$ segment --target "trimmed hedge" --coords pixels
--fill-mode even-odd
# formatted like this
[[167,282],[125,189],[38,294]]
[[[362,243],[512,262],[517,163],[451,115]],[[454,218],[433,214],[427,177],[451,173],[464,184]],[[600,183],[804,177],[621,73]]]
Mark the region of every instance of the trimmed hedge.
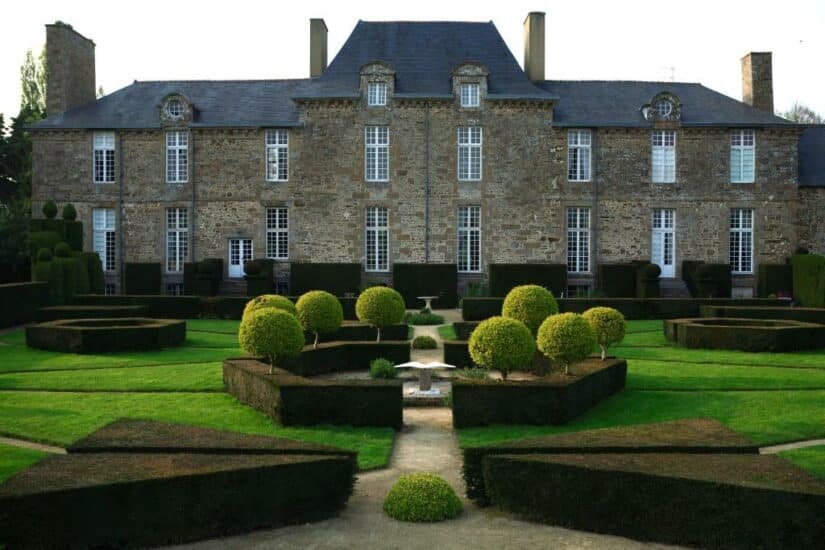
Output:
[[809,254],[800,254],[792,257],[791,261],[793,281],[793,297],[797,303],[805,307],[825,307],[825,256]]
[[700,306],[701,317],[756,319],[778,320],[777,319],[791,320],[825,325],[825,308],[784,307],[780,306],[773,307],[711,306]]
[[825,348],[825,325],[788,320],[759,320],[744,318],[696,318],[667,320],[664,324],[664,332],[667,339],[682,347],[695,348],[736,350],[754,352],[789,352]]
[[105,277],[99,255],[95,252],[81,252],[79,256],[81,262],[85,263],[89,284],[89,293],[96,294],[103,294],[105,290]]
[[265,294],[270,294],[274,292],[274,260],[266,258],[262,258],[248,261],[244,266],[245,276],[244,276],[247,286],[246,295],[253,297]]
[[182,344],[186,337],[186,325],[185,321],[142,318],[117,318],[115,319],[68,319],[46,322],[26,327],[26,344],[30,347],[67,353],[91,353],[146,350],[158,349]]
[[194,294],[202,296],[213,296],[217,295],[224,274],[222,258],[206,258],[197,263],[194,282]]
[[300,263],[292,262],[290,266],[289,290],[291,295],[299,296],[311,290],[324,290],[336,296],[345,296],[349,294],[357,296],[361,283],[361,264],[357,263]]
[[425,473],[412,473],[401,476],[391,488],[384,501],[383,508],[387,515],[399,521],[420,522],[435,522],[453,518],[460,514],[463,507],[462,503],[448,482],[435,474]]
[[761,298],[767,298],[771,295],[777,296],[783,294],[789,296],[793,296],[793,278],[791,265],[787,263],[783,264],[760,264],[758,267],[757,290],[757,295]]
[[457,321],[452,324],[456,335],[456,340],[468,340],[472,332],[478,325],[481,321]]
[[732,286],[731,268],[729,264],[716,264],[685,260],[682,265],[682,276],[692,296],[700,298],[730,298]]
[[49,305],[49,286],[42,282],[28,282],[26,283],[14,283],[0,285],[0,328],[8,327],[33,321],[36,317],[38,310]]
[[403,296],[407,309],[417,309],[423,306],[423,302],[417,296],[439,296],[434,302],[434,308],[439,309],[455,308],[458,304],[457,287],[457,264],[426,264],[394,263],[392,267],[393,279],[393,287]]
[[36,315],[37,322],[45,322],[66,319],[100,319],[117,318],[140,317],[148,315],[148,309],[144,306],[80,306],[70,305],[68,306],[57,306],[41,308],[37,310]]
[[196,262],[184,262],[183,277],[184,295],[196,295],[196,280],[198,265]]
[[[33,248],[38,237],[32,239],[32,235],[45,232],[57,234],[58,238],[52,245],[59,241],[63,241],[67,242],[72,250],[77,251],[83,251],[83,226],[82,222],[73,220],[35,218],[30,220],[29,226],[30,230],[30,242]],[[41,243],[38,249],[44,247]]]
[[31,270],[33,261],[32,258],[26,255],[18,255],[7,261],[0,261],[0,284],[6,284],[20,282],[27,282],[32,280],[32,274]]
[[597,273],[596,275],[597,287],[606,297],[617,298],[627,298],[636,297],[636,281],[637,271],[639,266],[636,264],[627,263],[625,264],[601,264],[597,266]]
[[151,263],[126,263],[124,271],[125,289],[125,294],[138,295],[156,295],[160,293],[161,283],[161,265],[158,261]]
[[567,293],[567,267],[563,264],[489,264],[489,279],[490,295],[500,297],[506,296],[513,287],[531,284],[542,286],[552,292],[556,298]]
[[[354,341],[375,342],[377,335],[377,331],[375,327],[363,323],[351,322],[347,322],[341,326],[338,330],[332,333],[324,334],[320,334],[319,342]],[[409,325],[404,324],[386,326],[382,330],[382,340],[393,341],[402,341],[408,339],[409,329]],[[305,340],[308,345],[314,342],[314,333],[305,330]]]
[[330,342],[319,344],[317,348],[306,346],[298,358],[286,360],[280,367],[285,370],[299,376],[312,376],[328,373],[361,370],[368,370],[370,362],[375,359],[384,358],[396,364],[410,361],[410,341],[384,341]]
[[148,317],[177,319],[180,318],[199,318],[206,307],[202,304],[208,303],[198,296],[141,295],[79,295],[74,297],[74,304],[79,305],[107,306],[125,305],[129,306],[135,305],[148,307]]
[[450,365],[453,365],[458,368],[468,368],[477,367],[473,361],[469,351],[468,341],[461,340],[461,341],[443,341],[444,355],[444,362]]

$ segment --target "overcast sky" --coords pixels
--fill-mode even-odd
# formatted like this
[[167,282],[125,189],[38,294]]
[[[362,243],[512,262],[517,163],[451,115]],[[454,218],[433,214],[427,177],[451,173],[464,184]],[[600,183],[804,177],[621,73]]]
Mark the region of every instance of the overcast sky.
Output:
[[431,1],[396,2],[391,0],[354,2],[310,0],[295,2],[236,0],[221,3],[147,0],[102,3],[82,0],[6,0],[2,9],[3,28],[0,32],[0,111],[9,117],[17,114],[20,100],[19,69],[27,49],[39,51],[45,42],[45,24],[61,19],[96,42],[97,82],[108,94],[136,80],[296,78],[308,76],[309,17],[324,17],[329,29],[329,60],[333,58],[358,20],[446,20],[493,21],[520,63],[523,57],[522,22],[529,11],[546,11],[546,74],[548,79],[667,80],[698,82],[735,98],[741,98],[740,57],[749,51],[773,51],[775,108],[783,111],[799,100],[825,115],[825,0],[723,0],[678,2],[630,0],[608,1],[583,0]]

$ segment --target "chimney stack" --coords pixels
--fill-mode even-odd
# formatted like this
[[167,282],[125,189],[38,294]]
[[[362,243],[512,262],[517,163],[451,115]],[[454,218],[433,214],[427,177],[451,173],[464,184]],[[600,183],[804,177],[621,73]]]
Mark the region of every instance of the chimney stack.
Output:
[[319,18],[310,18],[310,78],[320,77],[326,69],[327,65],[327,35],[328,31],[323,19]]
[[742,90],[743,102],[762,110],[774,114],[772,75],[772,52],[750,52],[741,59],[742,77]]
[[545,12],[530,12],[524,22],[524,70],[529,79],[534,82],[545,81]]
[[95,61],[95,43],[74,30],[71,25],[60,22],[46,25],[46,106],[48,115],[55,115],[96,100]]

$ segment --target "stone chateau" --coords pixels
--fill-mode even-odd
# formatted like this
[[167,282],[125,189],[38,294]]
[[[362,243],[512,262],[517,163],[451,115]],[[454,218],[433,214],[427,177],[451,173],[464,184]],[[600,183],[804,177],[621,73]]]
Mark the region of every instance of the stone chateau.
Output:
[[485,278],[489,263],[567,263],[571,287],[591,286],[597,264],[649,259],[661,266],[665,278],[679,277],[682,260],[731,262],[736,296],[752,292],[759,263],[780,263],[799,246],[825,253],[825,127],[804,127],[773,115],[771,53],[749,53],[742,58],[742,102],[695,83],[619,81],[562,81],[545,79],[544,13],[532,12],[524,22],[524,65],[520,66],[491,22],[359,22],[335,58],[327,65],[327,29],[323,20],[310,19],[310,77],[296,80],[136,82],[100,99],[95,99],[95,44],[65,24],[47,25],[48,119],[33,125],[33,214],[39,216],[43,201],[73,202],[86,228],[86,248],[100,253],[111,292],[120,289],[124,262],[162,262],[167,293],[180,292],[184,262],[211,257],[224,258],[227,279],[242,277],[245,260],[262,257],[276,259],[278,280],[287,280],[290,262],[359,262],[367,279],[391,280],[393,262],[457,263],[462,284]]

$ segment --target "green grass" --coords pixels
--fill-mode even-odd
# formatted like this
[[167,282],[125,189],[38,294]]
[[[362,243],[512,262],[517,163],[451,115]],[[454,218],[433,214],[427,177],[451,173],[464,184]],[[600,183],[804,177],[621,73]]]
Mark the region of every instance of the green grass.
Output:
[[31,465],[48,455],[48,453],[0,444],[0,484],[4,481],[19,471]]
[[633,359],[628,361],[627,388],[641,390],[768,390],[825,389],[825,370],[817,369],[793,369],[772,367],[732,366],[721,364],[700,364],[678,363]]
[[454,328],[452,324],[447,324],[449,325],[444,325],[437,327],[437,330],[442,339],[446,341],[449,340],[457,340],[457,336]]
[[818,477],[825,479],[825,445],[803,448],[781,452],[780,456],[805,469],[811,472]]

